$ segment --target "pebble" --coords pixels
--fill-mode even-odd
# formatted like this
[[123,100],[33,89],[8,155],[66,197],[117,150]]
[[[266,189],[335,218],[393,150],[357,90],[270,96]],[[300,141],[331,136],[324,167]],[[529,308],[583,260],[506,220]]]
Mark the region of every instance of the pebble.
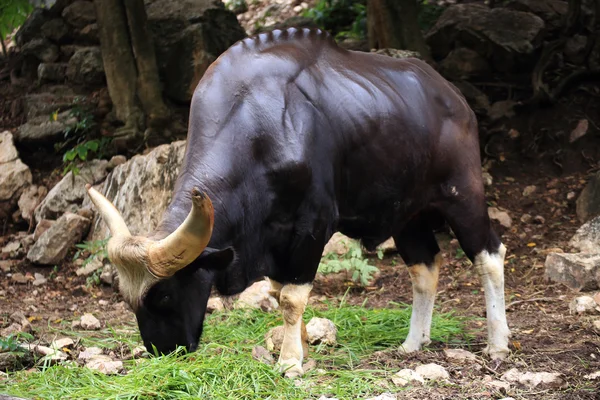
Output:
[[20,284],[25,284],[27,283],[29,279],[24,275],[21,273],[16,273],[11,276],[12,281],[13,281]]
[[579,296],[572,300],[569,306],[571,313],[581,314],[588,313],[595,313],[598,306],[595,300],[590,296]]
[[47,283],[47,280],[44,275],[39,273],[35,273],[34,276],[33,286],[39,286],[43,285]]
[[402,369],[397,373],[392,376],[392,381],[395,385],[404,387],[408,384],[413,381],[418,381],[416,382],[424,383],[424,378],[420,374],[415,371],[411,369]]
[[560,373],[538,372],[520,372],[517,368],[513,368],[505,372],[501,377],[502,380],[510,382],[517,382],[523,385],[534,388],[539,386],[542,387],[546,387],[557,388],[563,386],[563,381]]
[[83,329],[88,330],[99,330],[101,327],[100,321],[90,313],[86,313],[81,317],[80,321],[80,325]]
[[415,368],[415,372],[422,376],[424,378],[430,380],[445,380],[451,378],[445,368],[437,364],[433,363],[428,363],[430,364],[421,365]]
[[224,310],[224,305],[222,299],[219,297],[212,297],[208,300],[206,312],[210,313],[222,311]]
[[91,358],[86,362],[85,366],[90,369],[98,371],[105,374],[116,374],[120,372],[123,368],[123,363],[120,361],[113,361],[109,356],[103,355],[96,355]]
[[87,348],[83,351],[79,353],[78,358],[80,360],[86,360],[90,359],[95,356],[102,354],[103,350],[101,348],[95,347],[90,347],[88,348]]
[[255,346],[252,350],[252,355],[254,359],[260,362],[270,365],[274,364],[275,360],[271,354],[267,349],[262,346]]
[[71,348],[74,346],[75,342],[70,338],[62,338],[60,339],[55,340],[51,343],[50,347],[54,349]]
[[313,344],[322,343],[328,345],[335,345],[337,342],[336,334],[337,336],[337,329],[335,325],[331,320],[325,318],[321,318],[313,317],[306,326],[306,330],[308,335],[308,339],[309,343]]
[[532,195],[537,189],[537,187],[533,185],[532,185],[525,187],[523,192],[523,196],[527,197],[528,196]]
[[445,349],[444,352],[447,358],[451,360],[456,361],[476,360],[476,355],[468,351],[461,349]]

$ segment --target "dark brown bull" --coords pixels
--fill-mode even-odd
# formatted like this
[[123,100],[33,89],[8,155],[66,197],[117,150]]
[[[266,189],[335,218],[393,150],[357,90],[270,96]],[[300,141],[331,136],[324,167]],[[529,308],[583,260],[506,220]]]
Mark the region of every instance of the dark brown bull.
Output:
[[166,353],[179,345],[195,350],[201,334],[207,301],[213,284],[224,296],[239,293],[256,280],[269,276],[283,311],[285,336],[279,361],[289,376],[302,374],[301,319],[324,246],[337,230],[373,248],[392,235],[412,277],[414,299],[410,330],[402,349],[411,353],[430,341],[431,318],[442,256],[432,230],[434,221],[441,216],[450,224],[467,256],[472,260],[485,288],[489,337],[487,351],[495,360],[507,356],[509,331],[505,316],[503,265],[505,249],[490,226],[484,195],[476,118],[459,91],[425,63],[416,59],[401,59],[340,49],[326,32],[290,29],[260,35],[237,42],[214,62],[200,81],[192,100],[186,154],[171,201],[157,229],[148,237],[132,237],[119,213],[102,195],[90,188],[90,195],[110,228],[109,256],[120,272],[120,291],[135,311],[144,343]]

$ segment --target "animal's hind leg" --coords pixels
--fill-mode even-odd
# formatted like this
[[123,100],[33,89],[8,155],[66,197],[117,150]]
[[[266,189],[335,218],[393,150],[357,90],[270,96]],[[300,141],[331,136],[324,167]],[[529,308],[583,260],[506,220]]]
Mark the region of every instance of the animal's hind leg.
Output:
[[442,256],[433,232],[425,220],[420,218],[411,222],[398,234],[394,236],[397,249],[407,266],[411,278],[413,291],[413,302],[409,333],[400,350],[408,353],[420,350],[422,346],[430,343],[430,333],[433,309],[437,288],[439,272],[442,260]]
[[474,190],[464,189],[457,189],[453,199],[449,200],[444,207],[440,209],[455,233],[459,242],[465,253],[474,264],[480,278],[485,294],[487,323],[488,327],[488,345],[484,351],[493,359],[503,359],[509,354],[508,343],[510,335],[505,312],[504,281],[504,261],[506,250],[491,226],[487,211],[482,185],[476,185]]
[[308,351],[306,328],[302,319],[312,286],[312,284],[297,285],[291,284],[282,285],[276,282],[271,281],[273,292],[277,293],[282,311],[284,323],[284,337],[281,349],[278,363],[282,372],[285,372],[285,377],[294,377],[303,375],[302,362]]

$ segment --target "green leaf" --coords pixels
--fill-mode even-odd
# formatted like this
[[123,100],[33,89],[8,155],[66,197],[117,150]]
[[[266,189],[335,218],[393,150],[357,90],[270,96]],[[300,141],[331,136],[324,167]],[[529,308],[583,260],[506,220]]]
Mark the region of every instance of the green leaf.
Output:
[[88,141],[85,145],[88,149],[94,152],[95,152],[98,150],[99,146],[99,144],[97,140],[91,140],[93,141]]
[[72,161],[75,159],[76,155],[75,149],[71,149],[65,153],[63,157],[63,161]]
[[76,146],[78,158],[79,157],[82,161],[86,161],[87,157],[88,149],[84,146]]

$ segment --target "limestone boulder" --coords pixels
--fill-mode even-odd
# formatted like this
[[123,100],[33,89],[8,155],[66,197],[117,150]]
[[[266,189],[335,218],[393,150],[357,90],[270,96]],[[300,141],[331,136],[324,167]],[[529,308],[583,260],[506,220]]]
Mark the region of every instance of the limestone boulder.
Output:
[[62,14],[63,19],[70,25],[76,28],[80,29],[92,23],[96,22],[96,9],[94,3],[90,1],[76,1],[63,9]]
[[246,36],[234,13],[226,9],[222,2],[216,2],[212,0],[145,0],[149,26],[154,39],[157,59],[160,73],[165,79],[165,91],[168,97],[177,102],[189,102],[194,89],[207,68],[218,56],[234,43]]
[[67,25],[62,18],[54,18],[44,23],[41,28],[41,32],[43,36],[52,41],[56,43],[62,43],[69,33],[69,29]]
[[[142,235],[151,231],[157,226],[162,214],[170,202],[174,185],[178,175],[185,151],[185,141],[179,141],[159,146],[146,155],[136,155],[126,162],[115,167],[105,181],[96,188],[111,201],[120,212],[133,235]],[[97,215],[94,220],[90,240],[107,239],[109,232],[107,226]],[[83,207],[94,208],[87,194],[83,203]]]
[[35,38],[39,38],[41,35],[41,29],[43,25],[51,19],[51,14],[46,10],[42,8],[35,8],[24,23],[21,26],[15,35],[15,41],[18,46],[22,46]]
[[85,47],[76,51],[70,59],[68,65],[66,74],[69,81],[76,83],[90,85],[100,85],[104,83],[105,79],[105,74],[101,51],[99,47]]
[[66,72],[68,64],[64,63],[40,63],[37,72],[39,80],[43,82],[63,82],[66,78]]
[[50,120],[48,115],[44,116],[34,117],[18,128],[14,136],[14,140],[19,143],[42,143],[54,141],[60,134],[64,132],[67,127],[77,123],[77,118],[71,115],[69,111],[64,111],[66,112],[59,113],[56,120]]
[[500,7],[491,9],[485,6],[477,4],[460,4],[447,7],[436,23],[426,35],[426,40],[432,50],[434,57],[438,59],[443,59],[456,47],[461,46],[470,48],[489,61],[493,68],[499,71],[513,71],[525,66],[529,66],[536,61],[534,52],[542,43],[545,25],[544,21],[538,16],[528,12],[518,11]]
[[72,172],[67,173],[60,182],[53,187],[48,193],[35,212],[35,216],[37,221],[45,219],[56,219],[65,212],[76,212],[80,207],[86,196],[85,184],[90,184],[94,185],[103,180],[108,174],[107,169],[108,161],[104,160],[93,160],[88,162],[82,167],[77,175],[73,176]]
[[600,288],[600,254],[587,254],[581,253],[577,254],[555,253],[550,253],[547,257],[545,263],[545,276],[555,282],[563,283],[573,289],[582,291],[595,290]]
[[562,18],[568,13],[568,2],[560,0],[510,0],[503,5],[509,9],[519,11],[528,12],[538,16],[544,20],[549,30],[556,30],[562,28]]
[[59,51],[57,46],[48,40],[44,38],[35,38],[22,46],[21,50],[23,54],[29,56],[37,58],[39,61],[49,63],[55,62],[59,56]]
[[600,254],[600,215],[582,225],[576,232],[568,244],[582,253]]
[[9,131],[0,133],[0,218],[7,218],[12,212],[23,190],[32,183],[32,175],[29,167],[22,162],[18,157],[18,153],[14,145],[13,136]]
[[80,242],[89,229],[90,224],[90,220],[73,213],[66,213],[61,217],[46,231],[42,234],[32,247],[27,254],[27,259],[35,264],[48,265],[55,265],[64,259],[70,249],[76,244]]
[[579,196],[576,203],[576,210],[578,218],[582,222],[586,222],[595,217],[600,215],[600,172],[597,172],[590,180]]

